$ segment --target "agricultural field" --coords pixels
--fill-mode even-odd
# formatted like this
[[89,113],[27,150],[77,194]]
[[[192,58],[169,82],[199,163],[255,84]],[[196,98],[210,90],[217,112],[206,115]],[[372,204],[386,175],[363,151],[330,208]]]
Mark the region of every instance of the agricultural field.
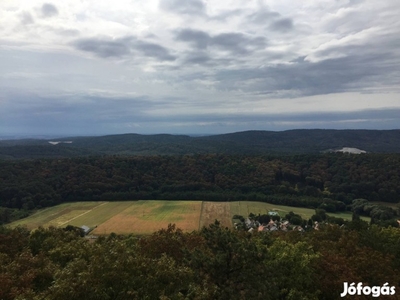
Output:
[[229,202],[208,202],[204,201],[202,204],[202,207],[199,227],[207,226],[215,222],[215,220],[218,220],[222,226],[227,227],[232,227],[232,220],[231,207]]
[[[314,209],[301,208],[249,201],[225,202],[186,201],[139,200],[141,201],[89,202],[83,202],[67,203],[41,210],[27,218],[13,222],[9,226],[14,227],[20,225],[25,226],[31,230],[40,226],[47,227],[51,226],[64,227],[71,225],[80,227],[85,225],[93,229],[92,234],[108,234],[114,232],[120,234],[149,234],[162,228],[166,228],[171,223],[185,231],[197,230],[212,223],[218,219],[223,227],[231,227],[233,215],[240,215],[247,217],[249,213],[260,214],[267,214],[270,210],[278,212],[281,217],[292,211],[306,219],[310,218],[314,213]],[[346,219],[351,219],[351,213],[328,214]],[[362,218],[368,220],[370,218]]]
[[[111,202],[78,202],[74,203],[66,203],[62,204],[52,207],[40,210],[27,218],[22,219],[17,221],[10,224],[10,226],[14,227],[19,225],[26,226],[30,230],[34,229],[40,226],[47,227],[51,226],[60,227],[64,227],[73,223],[77,224],[80,220],[84,219],[85,221],[94,215],[100,219],[102,216],[100,212],[100,215],[96,209],[98,209],[106,205]],[[117,202],[113,202],[111,206],[117,205]],[[91,224],[92,227],[96,224]]]
[[126,233],[149,234],[163,228],[166,228],[170,223],[175,225],[185,231],[191,231],[199,229],[199,224],[202,201],[138,201],[136,202],[129,202],[131,205],[121,212],[114,215],[106,221],[93,230],[93,234],[108,234],[112,232],[123,234]]
[[83,202],[67,203],[41,210],[29,217],[9,224],[12,228],[19,225],[26,226],[31,230],[40,226],[47,227],[51,226],[60,227],[64,227],[71,225],[80,227],[84,225],[94,229],[92,234],[108,234],[112,232],[120,234],[128,233],[143,234],[148,234],[163,228],[167,227],[169,223],[174,224],[185,231],[193,231],[199,228],[202,201],[127,201],[105,202]]

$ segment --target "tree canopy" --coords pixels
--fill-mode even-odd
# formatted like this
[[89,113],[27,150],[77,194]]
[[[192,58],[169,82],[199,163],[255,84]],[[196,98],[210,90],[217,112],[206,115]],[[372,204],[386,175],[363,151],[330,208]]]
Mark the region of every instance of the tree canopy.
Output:
[[199,231],[184,233],[172,225],[151,235],[143,237],[115,235],[101,236],[93,242],[83,238],[78,231],[70,229],[40,228],[32,232],[20,227],[13,229],[0,227],[0,299],[186,299],[337,299],[343,289],[343,282],[361,282],[368,286],[381,285],[387,282],[398,291],[399,285],[398,274],[400,270],[400,230],[396,228],[383,228],[373,225],[363,229],[344,229],[334,225],[321,227],[319,231],[274,233],[234,231],[221,227],[217,222]]

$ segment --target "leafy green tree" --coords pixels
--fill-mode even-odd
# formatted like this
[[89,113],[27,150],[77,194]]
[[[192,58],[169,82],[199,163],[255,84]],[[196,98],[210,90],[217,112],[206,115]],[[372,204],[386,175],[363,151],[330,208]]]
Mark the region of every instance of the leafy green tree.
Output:
[[269,292],[274,297],[270,299],[318,299],[319,291],[315,289],[314,279],[313,264],[319,256],[307,243],[301,242],[293,244],[277,239],[268,250],[268,254],[265,261],[266,267],[271,275],[266,278]]
[[266,275],[263,263],[265,257],[266,251],[265,247],[260,247],[251,240],[247,232],[237,232],[221,227],[217,221],[208,227],[204,227],[199,234],[206,240],[205,247],[197,248],[190,252],[188,258],[189,266],[196,271],[198,275],[205,274],[209,282],[214,284],[217,288],[217,294],[216,299],[265,299],[267,292],[264,279]]

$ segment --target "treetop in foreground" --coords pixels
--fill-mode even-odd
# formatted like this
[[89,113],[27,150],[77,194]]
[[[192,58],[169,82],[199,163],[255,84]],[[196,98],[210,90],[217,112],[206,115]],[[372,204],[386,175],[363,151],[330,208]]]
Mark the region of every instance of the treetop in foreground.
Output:
[[252,233],[228,230],[217,222],[198,231],[186,233],[172,225],[151,235],[140,237],[111,234],[90,242],[80,236],[80,230],[48,228],[40,228],[32,232],[20,227],[13,229],[0,227],[0,299],[291,299],[338,299],[343,290],[343,282],[360,282],[369,286],[381,286],[387,282],[399,291],[398,274],[400,270],[400,231],[396,228],[381,228],[374,225],[365,227],[353,226],[358,229],[344,229],[334,225],[322,227],[319,231],[301,232]]

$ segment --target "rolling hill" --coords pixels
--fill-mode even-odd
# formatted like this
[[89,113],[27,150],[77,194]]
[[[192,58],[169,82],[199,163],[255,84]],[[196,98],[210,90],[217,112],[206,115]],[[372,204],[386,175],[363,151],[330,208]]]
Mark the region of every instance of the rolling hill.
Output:
[[[313,129],[309,130],[291,130],[279,132],[269,131],[248,131],[225,134],[196,137],[181,135],[158,134],[154,135],[125,134],[90,137],[72,137],[48,140],[44,139],[0,140],[0,158],[9,159],[51,157],[70,157],[94,155],[183,155],[213,153],[240,154],[288,154],[317,153],[345,147],[357,148],[368,152],[383,153],[400,153],[400,130],[334,130]],[[51,144],[50,142],[60,142]]]

